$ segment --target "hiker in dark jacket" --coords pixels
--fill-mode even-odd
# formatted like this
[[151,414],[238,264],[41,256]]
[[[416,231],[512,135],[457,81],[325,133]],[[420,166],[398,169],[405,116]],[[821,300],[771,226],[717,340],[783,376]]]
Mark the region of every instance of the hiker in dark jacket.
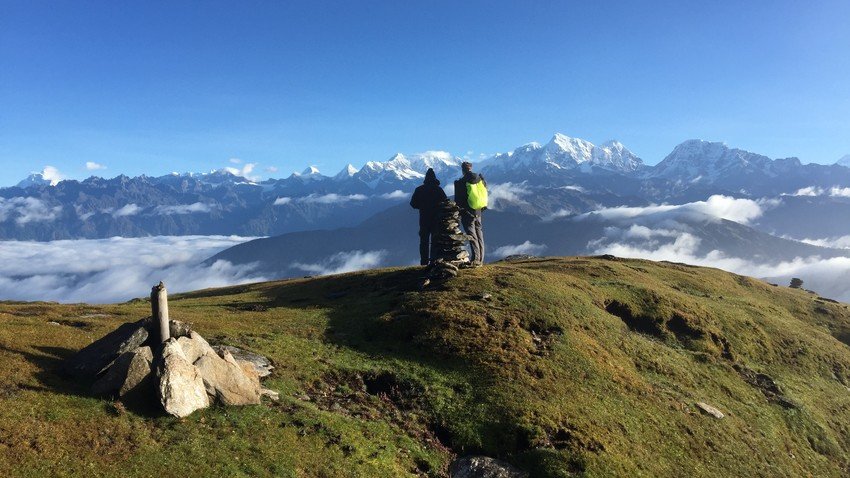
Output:
[[455,190],[455,201],[460,209],[461,213],[461,222],[467,235],[471,236],[470,242],[471,250],[471,261],[473,266],[478,266],[483,265],[484,257],[484,239],[482,225],[482,213],[483,209],[473,209],[469,204],[467,188],[467,184],[476,184],[482,181],[486,188],[486,182],[482,175],[472,172],[472,164],[468,162],[463,162],[461,166],[462,168],[463,176],[454,182]]
[[420,261],[420,265],[429,265],[433,250],[433,245],[431,241],[432,234],[436,233],[437,227],[436,220],[437,206],[448,198],[440,185],[440,181],[437,179],[433,169],[429,168],[426,173],[423,184],[415,189],[411,199],[410,204],[413,208],[419,210]]

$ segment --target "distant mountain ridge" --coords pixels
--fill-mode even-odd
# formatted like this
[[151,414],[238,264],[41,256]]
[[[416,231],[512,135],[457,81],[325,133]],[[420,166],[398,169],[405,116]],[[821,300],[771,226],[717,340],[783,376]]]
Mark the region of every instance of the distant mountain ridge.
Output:
[[[127,236],[209,234],[270,235],[315,229],[332,229],[355,225],[376,213],[401,202],[419,184],[428,168],[433,168],[446,187],[459,175],[459,165],[464,159],[442,150],[409,155],[397,153],[385,161],[370,161],[359,169],[349,164],[338,173],[328,177],[312,166],[284,178],[255,181],[225,169],[206,173],[176,173],[159,177],[138,176],[59,181],[55,174],[34,174],[14,187],[0,189],[0,239],[28,239],[41,240]],[[603,207],[698,201],[715,194],[752,198],[776,197],[806,188],[850,188],[850,168],[842,165],[803,164],[796,158],[774,159],[714,142],[688,140],[679,145],[658,165],[649,166],[622,144],[614,140],[598,144],[556,133],[547,144],[530,143],[475,164],[495,190],[493,201],[501,208],[518,208],[522,213],[543,216],[565,208],[577,214]]]

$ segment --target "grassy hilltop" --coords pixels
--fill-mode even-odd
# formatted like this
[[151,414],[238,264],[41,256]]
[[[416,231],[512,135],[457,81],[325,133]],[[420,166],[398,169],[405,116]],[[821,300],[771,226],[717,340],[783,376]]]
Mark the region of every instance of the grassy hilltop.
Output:
[[[140,300],[105,306],[0,302],[0,468],[5,476],[342,476],[443,476],[454,456],[474,453],[502,458],[537,476],[848,476],[850,468],[850,310],[847,305],[718,270],[666,263],[606,258],[564,258],[501,263],[463,272],[441,290],[417,291],[418,269],[391,269],[200,291],[171,297],[171,317],[188,323],[212,342],[228,343],[269,356],[278,367],[264,385],[281,392],[281,400],[253,407],[206,409],[182,420],[88,396],[86,384],[70,382],[56,372],[62,360],[122,323],[148,316],[149,304]],[[721,420],[700,411],[697,401],[714,406],[727,416]]]

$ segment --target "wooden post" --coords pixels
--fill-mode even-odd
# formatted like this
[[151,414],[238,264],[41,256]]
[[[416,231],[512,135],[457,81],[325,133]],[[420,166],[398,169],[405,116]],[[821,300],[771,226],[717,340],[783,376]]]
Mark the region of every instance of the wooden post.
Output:
[[168,310],[167,291],[164,283],[162,282],[152,288],[151,295],[151,304],[152,318],[154,322],[159,324],[160,340],[162,344],[170,338],[169,312]]

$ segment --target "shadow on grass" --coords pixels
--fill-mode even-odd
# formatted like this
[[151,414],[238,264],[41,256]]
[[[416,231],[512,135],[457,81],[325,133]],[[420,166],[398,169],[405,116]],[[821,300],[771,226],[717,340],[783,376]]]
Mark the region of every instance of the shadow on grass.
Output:
[[[32,347],[40,353],[12,349],[0,346],[3,350],[20,356],[38,368],[39,370],[32,375],[38,383],[37,385],[25,384],[18,384],[19,389],[43,393],[51,393],[75,397],[96,398],[102,398],[105,403],[111,403],[105,398],[91,395],[91,383],[75,379],[66,375],[63,369],[64,362],[77,353],[77,350],[60,347],[40,346]],[[152,418],[163,415],[155,403],[132,400],[122,401],[123,407],[128,411],[140,416]]]
[[[524,447],[519,436],[525,434],[499,412],[486,416],[463,416],[464,423],[458,423],[458,404],[465,403],[472,409],[486,400],[496,378],[440,344],[437,330],[445,325],[444,320],[425,312],[428,300],[441,300],[439,293],[452,287],[437,286],[420,293],[424,270],[419,268],[357,273],[316,278],[312,281],[286,284],[267,289],[261,301],[239,304],[269,308],[322,309],[329,319],[323,339],[326,343],[359,352],[378,363],[376,370],[362,370],[368,392],[393,401],[400,397],[396,404],[399,409],[422,406],[414,414],[427,417],[427,427],[442,445],[461,455],[479,453],[502,455],[515,453]],[[432,399],[453,401],[449,411],[427,405]],[[445,377],[445,382],[438,384],[423,382],[429,375]],[[393,369],[393,362],[411,364],[403,370]],[[442,398],[432,395],[439,386],[445,387],[441,393],[447,395]],[[499,445],[495,443],[494,435],[505,438]],[[353,370],[363,365],[352,365]],[[382,381],[390,384],[382,387]]]

